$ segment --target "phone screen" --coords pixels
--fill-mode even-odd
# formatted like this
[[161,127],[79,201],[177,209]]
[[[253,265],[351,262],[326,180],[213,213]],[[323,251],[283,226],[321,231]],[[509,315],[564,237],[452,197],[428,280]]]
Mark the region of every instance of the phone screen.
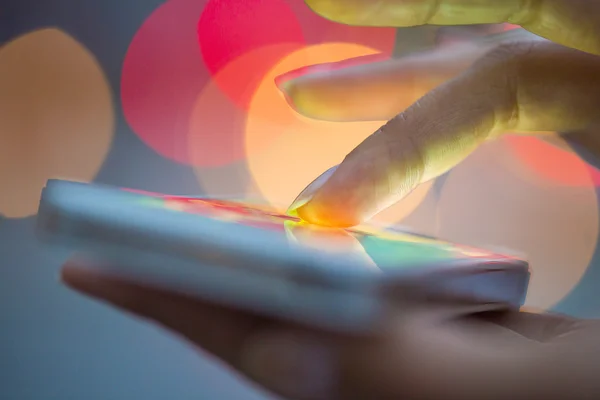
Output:
[[341,253],[363,258],[368,264],[380,269],[399,268],[403,266],[437,265],[441,263],[459,259],[481,258],[498,260],[506,257],[485,251],[441,241],[410,233],[366,227],[347,229],[326,228],[306,223],[295,217],[283,214],[259,204],[191,197],[172,196],[133,191],[145,196],[136,197],[142,206],[165,209],[170,211],[194,214],[220,221],[244,225],[263,230],[267,230],[281,233],[293,244],[331,253]]

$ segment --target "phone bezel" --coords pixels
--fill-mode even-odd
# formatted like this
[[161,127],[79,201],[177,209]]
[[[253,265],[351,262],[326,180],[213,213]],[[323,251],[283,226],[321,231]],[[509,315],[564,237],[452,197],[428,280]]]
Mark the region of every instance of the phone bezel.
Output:
[[[441,274],[461,274],[499,269],[529,270],[526,261],[510,258],[480,258],[451,259],[433,268],[410,266],[375,274],[363,261],[349,255],[312,251],[294,246],[281,234],[243,225],[214,220],[199,215],[138,207],[133,202],[123,202],[124,196],[145,199],[147,195],[124,191],[108,186],[56,180],[50,180],[43,191],[38,218],[38,230],[50,240],[71,240],[106,243],[111,241],[130,248],[151,248],[156,252],[185,257],[195,261],[277,275],[290,279],[314,281],[329,287],[355,287],[376,286],[383,281],[398,279],[420,279]],[[247,260],[256,260],[249,266]]]

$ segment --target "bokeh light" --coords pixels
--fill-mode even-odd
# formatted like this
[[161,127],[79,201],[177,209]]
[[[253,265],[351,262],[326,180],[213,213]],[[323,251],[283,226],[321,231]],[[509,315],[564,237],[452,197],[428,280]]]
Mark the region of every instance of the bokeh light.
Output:
[[258,1],[238,0],[230,0],[226,2],[219,0],[212,0],[207,4],[198,24],[198,35],[202,54],[209,70],[215,75],[223,68],[243,55],[263,47],[269,47],[270,51],[252,59],[253,62],[237,63],[235,68],[230,67],[230,74],[223,74],[214,77],[220,88],[237,104],[247,111],[249,106],[248,87],[253,87],[275,63],[288,53],[283,48],[274,46],[278,44],[294,45],[298,48],[318,44],[335,42],[359,44],[373,48],[390,57],[394,47],[395,33],[394,28],[369,28],[349,26],[335,23],[318,16],[310,10],[303,0],[262,0]]
[[518,169],[508,167],[507,163],[514,162],[514,156],[504,139],[487,144],[450,172],[442,189],[438,205],[438,235],[442,238],[486,249],[506,249],[525,255],[532,265],[532,276],[527,302],[529,307],[546,309],[557,303],[575,287],[587,269],[595,249],[598,237],[598,213],[596,193],[592,184],[576,186],[566,186],[533,174],[526,180]]
[[263,198],[252,177],[245,162],[237,162],[217,167],[204,167],[202,166],[194,168],[197,179],[201,186],[205,195],[220,198],[228,198],[242,200],[251,199],[262,200]]
[[57,29],[43,29],[22,36],[4,45],[0,50],[0,192],[0,213],[8,217],[26,217],[36,213],[42,188],[48,179],[58,177],[89,182],[95,177],[102,165],[109,150],[114,132],[114,117],[112,97],[107,80],[93,55],[81,44],[65,33]]
[[122,70],[121,91],[122,106],[125,117],[132,130],[150,147],[162,156],[181,163],[190,164],[188,145],[188,130],[189,120],[198,95],[211,77],[199,51],[195,28],[207,0],[170,0],[158,8],[142,25],[133,39],[125,57]]
[[213,73],[217,72],[236,58],[258,48],[281,43],[289,44],[294,43],[301,45],[305,43],[300,23],[296,18],[294,13],[285,0],[262,0],[258,1],[238,0],[210,0],[206,5],[198,22],[197,29],[200,48],[205,62],[209,70]]
[[[266,200],[275,206],[289,205],[300,191],[317,176],[330,167],[342,161],[345,155],[369,135],[376,131],[385,121],[341,123],[311,120],[301,116],[291,109],[282,95],[273,84],[274,78],[284,72],[308,65],[334,62],[349,58],[365,56],[379,53],[375,48],[341,42],[310,46],[297,51],[286,57],[267,73],[252,100],[246,126],[246,144],[248,165],[258,188]],[[427,184],[418,189],[410,196],[378,217],[389,222],[396,222],[413,210],[424,197],[431,184]]]
[[376,49],[380,52],[386,55],[391,55],[394,49],[396,33],[396,28],[369,27],[365,27],[346,25],[330,21],[314,13],[307,5],[304,0],[285,0],[293,11],[302,28],[306,45],[312,45],[328,43],[348,43],[360,45]]
[[[232,82],[238,79],[238,72],[246,66],[252,66],[266,55],[291,53],[300,47],[288,44],[268,46],[254,50],[239,57],[220,70],[199,94],[193,108],[187,130],[188,134],[188,147],[190,164],[198,168],[211,167],[219,167],[245,159],[246,154],[244,134],[247,116],[247,111],[235,105],[232,100],[222,89],[219,82]],[[251,99],[254,94],[264,75],[253,77],[254,82],[245,82],[239,81],[237,86],[240,90],[240,99]],[[273,112],[267,108],[252,111],[264,118],[273,118]],[[275,83],[271,80],[270,85],[275,87]]]
[[[302,0],[263,0],[259,1],[233,0],[225,2],[214,0],[170,0],[154,11],[137,32],[127,52],[122,71],[121,94],[123,109],[127,121],[133,130],[147,145],[166,158],[189,165],[219,167],[243,158],[240,146],[244,132],[231,125],[227,119],[237,120],[248,112],[249,104],[262,78],[281,58],[309,44],[329,41],[367,43],[379,53],[390,56],[393,50],[395,30],[391,28],[378,29],[344,26],[324,19],[314,14]],[[236,115],[233,105],[244,113]]]
[[[236,0],[225,1],[219,0],[210,0],[206,6],[198,23],[198,38],[203,58],[217,85],[237,105],[246,112],[253,92],[263,75],[280,59],[290,51],[285,47],[293,46],[299,48],[305,45],[301,26],[287,2],[282,0],[264,0],[258,1]],[[218,73],[227,66],[228,73]],[[254,51],[263,48],[268,50],[260,52]]]
[[[571,150],[567,142],[558,135],[553,133],[545,134],[546,140],[533,136],[507,136],[504,142],[510,151],[509,156],[506,160],[507,164],[525,178],[534,180],[545,179],[551,183],[569,186],[596,186],[600,181],[600,172],[590,166]],[[555,143],[550,144],[549,138]]]

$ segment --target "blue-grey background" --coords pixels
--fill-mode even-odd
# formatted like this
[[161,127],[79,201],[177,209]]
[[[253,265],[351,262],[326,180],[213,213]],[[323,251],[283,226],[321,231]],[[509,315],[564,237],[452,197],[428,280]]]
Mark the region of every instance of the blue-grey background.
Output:
[[[71,292],[59,284],[58,271],[67,254],[47,250],[37,243],[34,236],[35,217],[23,219],[1,219],[0,227],[0,400],[59,400],[82,399],[94,400],[169,399],[254,399],[262,397],[200,357],[185,344],[160,330]],[[1,0],[0,5],[0,44],[25,33],[44,27],[58,27],[85,44],[96,56],[111,84],[114,92],[118,94],[122,61],[131,39],[141,24],[162,1],[152,0],[77,0],[67,1]],[[143,144],[125,123],[122,114],[117,113],[117,127],[112,149],[97,179],[102,182],[163,192],[197,193],[201,190],[192,170],[164,159]]]

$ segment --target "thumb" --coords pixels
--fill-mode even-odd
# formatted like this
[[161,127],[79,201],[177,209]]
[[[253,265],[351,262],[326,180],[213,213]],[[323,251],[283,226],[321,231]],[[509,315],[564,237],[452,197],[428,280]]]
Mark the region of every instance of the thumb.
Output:
[[526,399],[529,392],[527,383],[535,376],[536,347],[522,337],[491,323],[457,320],[433,321],[430,316],[420,313],[398,317],[391,329],[381,336],[368,338],[356,338],[328,336],[318,332],[296,329],[264,331],[248,340],[242,353],[242,372],[258,384],[288,399],[299,400],[399,399],[444,400],[458,398],[462,400],[485,400]]

